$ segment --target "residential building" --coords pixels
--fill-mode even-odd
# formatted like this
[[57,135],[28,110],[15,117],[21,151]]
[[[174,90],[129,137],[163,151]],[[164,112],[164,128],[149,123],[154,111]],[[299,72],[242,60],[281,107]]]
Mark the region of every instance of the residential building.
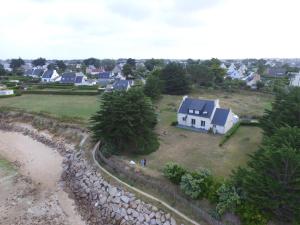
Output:
[[134,81],[132,80],[117,80],[117,82],[116,80],[112,86],[107,88],[106,91],[126,91],[130,89],[134,84]]
[[300,73],[299,73],[295,74],[295,75],[291,77],[290,82],[290,86],[293,86],[300,87]]
[[209,100],[189,98],[188,96],[184,96],[180,106],[178,110],[177,115],[178,126],[183,128],[187,128],[199,131],[203,131],[207,132],[207,131],[211,130],[215,133],[224,134],[238,121],[238,116],[233,113],[230,109],[220,108],[219,101],[218,99],[214,100]]
[[61,77],[60,76],[57,72],[58,71],[51,69],[46,70],[43,74],[41,80],[42,78],[42,82],[57,82],[59,81]]
[[34,69],[29,69],[25,71],[24,75],[27,76],[34,77],[32,78],[37,78],[42,76],[45,70],[40,68],[32,68]]

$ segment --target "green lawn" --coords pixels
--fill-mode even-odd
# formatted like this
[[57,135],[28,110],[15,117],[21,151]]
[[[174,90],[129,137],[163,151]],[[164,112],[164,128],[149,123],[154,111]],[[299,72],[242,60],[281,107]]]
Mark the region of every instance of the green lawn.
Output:
[[91,115],[95,113],[99,106],[99,101],[98,103],[99,96],[85,96],[63,95],[34,95],[28,94],[17,97],[6,98],[0,99],[0,107],[12,107],[24,110],[29,112],[46,113],[52,116],[60,118],[75,118],[83,120],[85,122],[87,122]]
[[[156,129],[160,136],[160,148],[155,152],[146,156],[128,156],[123,158],[127,161],[134,158],[137,161],[145,157],[148,161],[148,168],[144,172],[154,176],[161,176],[161,171],[163,167],[167,162],[172,161],[177,162],[190,169],[207,168],[211,170],[213,174],[219,177],[225,177],[229,175],[233,169],[240,165],[245,165],[248,159],[248,154],[254,152],[258,147],[261,141],[262,135],[260,128],[254,127],[241,127],[233,137],[221,147],[218,146],[223,136],[203,133],[198,133],[170,126],[171,122],[176,120],[176,113],[183,96],[174,96],[166,95],[157,103],[158,119],[159,121]],[[189,95],[196,98],[213,99],[219,98],[221,107],[228,107],[232,108],[233,112],[241,116],[259,116],[263,114],[265,108],[269,107],[272,99],[272,96],[250,91],[238,93],[229,93],[218,91],[209,91],[205,90],[192,93]]]

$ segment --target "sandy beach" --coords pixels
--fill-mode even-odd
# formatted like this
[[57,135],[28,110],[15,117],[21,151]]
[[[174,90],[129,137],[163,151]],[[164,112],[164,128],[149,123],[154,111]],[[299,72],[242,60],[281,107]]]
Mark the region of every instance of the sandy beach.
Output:
[[74,207],[74,203],[62,189],[59,183],[62,170],[61,166],[63,157],[57,151],[46,146],[45,145],[19,133],[11,132],[6,132],[0,131],[0,154],[2,158],[17,165],[17,172],[9,176],[0,172],[0,224],[59,224],[82,225],[86,224],[81,219]]

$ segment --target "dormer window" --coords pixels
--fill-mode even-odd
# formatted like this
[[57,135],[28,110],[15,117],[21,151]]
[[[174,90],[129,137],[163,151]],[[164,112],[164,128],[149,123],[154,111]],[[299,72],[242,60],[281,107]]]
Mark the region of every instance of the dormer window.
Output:
[[194,110],[193,109],[189,109],[189,113],[192,114],[194,113]]
[[199,110],[195,110],[195,114],[199,115],[200,113],[200,111]]
[[203,115],[207,115],[208,113],[209,112],[205,111],[204,110]]

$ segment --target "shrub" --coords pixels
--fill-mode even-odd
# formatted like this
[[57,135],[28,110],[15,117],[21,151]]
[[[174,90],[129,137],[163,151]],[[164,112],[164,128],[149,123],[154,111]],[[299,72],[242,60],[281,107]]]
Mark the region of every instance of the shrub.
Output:
[[177,121],[173,121],[172,123],[171,121],[171,126],[177,126],[178,124],[178,122]]
[[232,136],[236,133],[241,124],[240,123],[239,121],[238,123],[237,123],[229,130],[227,132],[224,136],[219,144],[219,146],[225,145],[223,144],[226,143],[230,138]]
[[268,222],[268,218],[263,214],[254,206],[251,204],[244,202],[238,206],[236,210],[237,215],[240,217],[241,222],[245,225],[266,225]]
[[228,183],[224,182],[217,191],[217,195],[219,196],[218,201],[216,208],[216,212],[217,211],[219,215],[223,215],[226,211],[233,212],[240,203],[240,197],[237,192],[235,187],[232,184]]
[[180,185],[181,190],[187,195],[193,199],[198,199],[207,196],[211,185],[213,181],[211,173],[207,170],[199,170],[201,171],[193,172],[189,172],[182,176],[181,180]]
[[208,200],[212,203],[217,203],[219,199],[219,196],[217,192],[220,187],[222,184],[222,183],[217,181],[214,179],[211,186],[210,187],[206,197],[207,197]]
[[183,175],[187,172],[187,170],[181,166],[175,163],[174,163],[171,162],[166,164],[163,170],[164,176],[166,176],[172,182],[175,184],[179,184]]

